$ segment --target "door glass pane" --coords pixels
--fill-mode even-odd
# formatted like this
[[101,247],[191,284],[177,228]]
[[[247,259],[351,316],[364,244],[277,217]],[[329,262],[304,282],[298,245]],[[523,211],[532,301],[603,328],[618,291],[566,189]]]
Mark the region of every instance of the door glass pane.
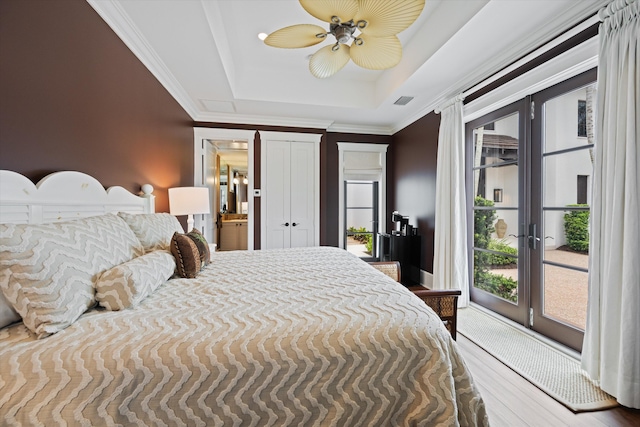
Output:
[[481,289],[510,302],[517,303],[518,299],[518,241],[517,237],[519,196],[518,192],[519,178],[518,152],[519,146],[519,114],[515,113],[483,126],[474,129],[474,230],[474,287]]
[[[584,330],[586,323],[586,309],[588,294],[588,273],[547,264],[544,268],[543,272],[544,276],[544,315],[550,317],[562,322]],[[571,256],[566,253],[557,252],[552,255]]]
[[589,204],[591,199],[591,179],[593,168],[593,162],[592,149],[588,148],[578,147],[576,151],[572,151],[559,154],[550,154],[544,156],[543,167],[544,202],[543,203],[545,207],[557,207],[574,206],[580,202],[584,202],[583,195],[586,196],[586,204]]
[[377,232],[377,221],[376,221],[378,209],[377,204],[377,182],[373,182],[347,181],[345,186],[346,216],[346,226],[345,235],[346,249],[360,257],[365,258],[373,257],[375,241],[374,237]]
[[543,184],[543,204],[544,220],[542,226],[544,241],[542,286],[544,295],[542,311],[544,315],[583,330],[585,325],[588,289],[589,206],[591,201],[591,180],[593,168],[594,84],[562,95],[546,102],[543,108],[544,115],[542,176]]

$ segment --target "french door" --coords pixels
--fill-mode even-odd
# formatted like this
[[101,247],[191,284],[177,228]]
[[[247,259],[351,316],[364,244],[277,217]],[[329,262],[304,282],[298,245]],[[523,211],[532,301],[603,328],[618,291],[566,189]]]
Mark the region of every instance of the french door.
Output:
[[471,300],[568,346],[580,351],[585,324],[587,297],[590,186],[593,166],[593,128],[596,70],[591,70],[477,119],[467,124],[467,181],[470,230],[469,244],[473,262],[471,269]]

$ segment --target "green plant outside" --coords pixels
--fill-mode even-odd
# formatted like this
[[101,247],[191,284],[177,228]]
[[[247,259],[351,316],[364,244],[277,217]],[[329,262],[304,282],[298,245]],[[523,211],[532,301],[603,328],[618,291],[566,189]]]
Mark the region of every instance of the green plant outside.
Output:
[[[349,233],[355,233],[351,236],[358,242],[364,243],[366,248],[366,252],[372,253],[372,233],[364,227],[357,228],[353,227],[349,227],[348,230]],[[368,234],[355,234],[357,233],[370,233]]]
[[488,245],[488,249],[495,251],[506,253],[514,256],[514,257],[492,254],[488,254],[489,256],[489,264],[493,266],[508,266],[512,265],[516,263],[516,259],[518,252],[517,248],[515,248],[506,243],[506,240],[499,240],[491,239]]
[[[588,253],[589,247],[589,221],[590,211],[586,210],[587,211],[570,211],[564,215],[564,225],[565,235],[567,242],[567,246],[573,250],[579,252]],[[574,204],[566,206],[570,207],[589,207],[585,204]]]
[[[517,302],[517,281],[507,277],[489,272],[488,267],[506,266],[513,263],[513,257],[498,255],[480,251],[474,251],[474,286],[500,297],[513,302]],[[496,219],[496,210],[474,210],[474,247],[479,248],[493,250],[515,255],[517,256],[517,249],[509,246],[503,241],[498,241],[491,238],[491,234],[496,230],[493,225]],[[474,202],[476,206],[484,206],[489,207],[494,206],[494,202],[490,200],[480,197],[476,197]]]

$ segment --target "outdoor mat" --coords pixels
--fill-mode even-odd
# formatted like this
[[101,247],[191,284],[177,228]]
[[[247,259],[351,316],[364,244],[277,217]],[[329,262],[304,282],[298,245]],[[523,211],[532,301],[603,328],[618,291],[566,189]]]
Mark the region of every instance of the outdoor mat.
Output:
[[581,368],[579,361],[507,323],[474,307],[468,307],[458,310],[458,332],[485,350],[553,398],[575,412],[593,411],[611,408],[619,405],[614,398],[601,390],[587,375]]

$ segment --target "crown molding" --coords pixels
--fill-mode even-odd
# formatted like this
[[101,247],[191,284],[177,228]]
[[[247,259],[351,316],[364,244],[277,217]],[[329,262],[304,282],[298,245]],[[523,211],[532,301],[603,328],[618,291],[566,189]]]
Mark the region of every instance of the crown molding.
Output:
[[132,52],[154,76],[169,93],[193,119],[196,117],[198,110],[197,106],[147,41],[139,30],[131,20],[125,10],[121,7],[119,3],[110,1],[86,0],[91,6]]
[[329,128],[332,122],[328,120],[320,120],[300,118],[270,116],[248,115],[243,115],[231,113],[201,113],[193,120],[199,122],[224,123],[253,125],[274,126],[290,127],[315,128],[325,130]]
[[393,135],[393,128],[386,126],[376,126],[334,123],[327,128],[328,132],[350,133],[365,134],[371,134],[389,136]]

